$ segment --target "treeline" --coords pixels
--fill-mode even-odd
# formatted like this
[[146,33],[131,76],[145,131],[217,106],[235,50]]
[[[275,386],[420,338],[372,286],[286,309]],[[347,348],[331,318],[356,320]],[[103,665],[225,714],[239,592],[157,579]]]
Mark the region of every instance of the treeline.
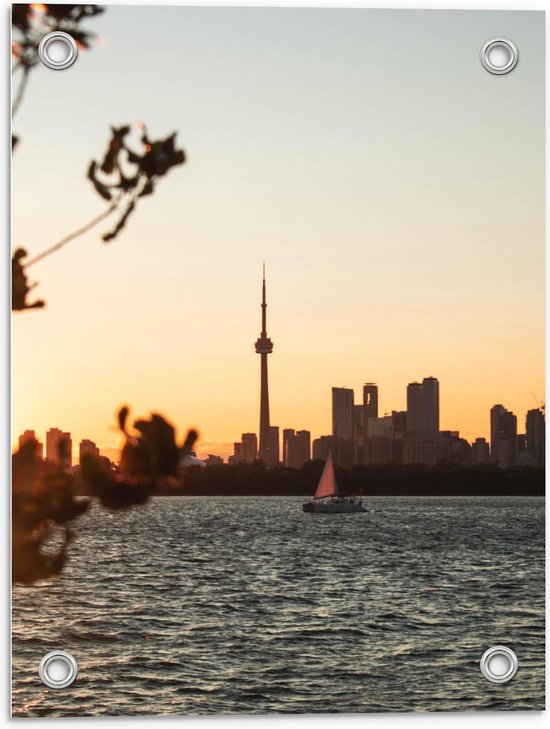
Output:
[[[356,466],[351,469],[337,469],[337,478],[340,490],[343,494],[360,494],[378,496],[390,495],[439,496],[544,496],[544,469],[527,468],[501,469],[491,464],[463,467],[452,464],[442,464],[435,466],[386,464],[388,465]],[[310,461],[302,469],[276,468],[266,468],[263,463],[193,467],[185,469],[181,482],[164,487],[162,493],[167,495],[250,496],[313,496],[324,465],[323,461]]]

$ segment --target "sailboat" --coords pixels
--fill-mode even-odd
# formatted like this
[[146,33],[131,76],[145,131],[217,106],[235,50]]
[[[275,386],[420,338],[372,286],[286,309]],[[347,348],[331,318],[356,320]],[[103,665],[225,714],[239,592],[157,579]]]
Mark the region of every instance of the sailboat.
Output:
[[322,513],[354,513],[367,511],[363,507],[361,497],[349,496],[340,495],[335,475],[332,453],[330,452],[326,461],[320,480],[313,498],[302,505],[303,512]]

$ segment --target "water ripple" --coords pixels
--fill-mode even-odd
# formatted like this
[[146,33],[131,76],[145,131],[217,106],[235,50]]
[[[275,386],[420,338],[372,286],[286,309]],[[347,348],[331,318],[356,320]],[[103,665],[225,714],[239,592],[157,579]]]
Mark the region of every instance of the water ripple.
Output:
[[[13,713],[17,716],[70,716],[423,711],[544,709],[544,503],[543,499],[435,498],[372,498],[367,515],[303,515],[294,498],[161,498],[147,507],[107,518],[96,509],[79,520],[79,536],[66,571],[56,582],[13,590]],[[79,677],[70,689],[52,692],[39,682],[36,669],[42,656],[54,647],[71,651],[79,662]],[[479,673],[479,657],[489,645],[505,643],[518,653],[520,669],[511,684],[489,684]]]

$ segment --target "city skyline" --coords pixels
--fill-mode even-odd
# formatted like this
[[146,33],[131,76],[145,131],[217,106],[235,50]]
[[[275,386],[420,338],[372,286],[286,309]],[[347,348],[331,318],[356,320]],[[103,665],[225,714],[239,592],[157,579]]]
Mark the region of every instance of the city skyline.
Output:
[[[380,416],[370,397],[374,391],[377,405],[378,387],[374,382],[363,385],[363,404],[354,405],[353,392],[350,388],[332,388],[333,402],[333,433],[312,438],[311,430],[288,428],[283,429],[281,442],[274,447],[281,458],[272,458],[266,465],[299,468],[310,459],[325,459],[332,449],[339,464],[348,467],[359,464],[406,463],[423,463],[434,465],[440,460],[450,457],[449,445],[452,441],[466,443],[469,451],[464,458],[455,460],[463,465],[494,462],[503,467],[522,465],[545,466],[545,418],[544,405],[528,410],[525,416],[524,433],[518,432],[518,416],[499,404],[494,405],[489,411],[490,431],[489,439],[479,436],[469,442],[460,436],[459,431],[447,430],[430,431],[426,426],[439,416],[432,405],[420,420],[420,432],[415,424],[417,400],[411,401],[411,408],[404,411],[393,411]],[[17,438],[18,448],[31,439],[38,442],[38,456],[60,463],[59,442],[64,438],[68,444],[65,466],[70,467],[77,451],[80,459],[84,453],[106,457],[114,463],[118,462],[118,451],[110,447],[99,447],[92,439],[84,438],[73,449],[71,433],[52,426],[45,434],[46,450],[35,430],[27,429]],[[240,441],[232,442],[232,453],[226,456],[209,451],[201,455],[206,464],[250,462],[261,460],[258,435],[254,432],[243,432]],[[338,429],[334,424],[342,417],[350,418],[351,428],[348,440],[354,441],[344,445],[344,451],[338,444]],[[347,391],[349,415],[342,415],[340,404],[335,407],[335,392]],[[421,383],[409,383],[407,390],[427,382],[430,388],[440,387],[436,378],[428,377]],[[397,457],[394,449],[386,441],[403,440]],[[372,452],[372,442],[386,446]],[[442,450],[433,447],[437,440],[446,447]],[[358,410],[363,416],[357,419]],[[389,426],[392,435],[386,434]],[[358,419],[362,428],[357,429]],[[367,417],[367,428],[363,427]]]
[[[454,458],[463,464],[495,461],[501,467],[515,467],[520,450],[524,452],[523,465],[544,465],[544,404],[537,402],[538,408],[526,411],[525,434],[518,434],[517,416],[500,404],[492,405],[489,415],[489,440],[480,434],[470,441],[454,429],[442,430],[440,426],[440,381],[431,375],[406,384],[406,410],[379,411],[379,388],[376,382],[365,382],[362,387],[362,403],[355,403],[355,388],[332,386],[331,431],[312,438],[311,430],[286,427],[282,429],[271,423],[267,356],[273,352],[273,343],[267,334],[267,306],[265,260],[262,267],[261,332],[255,343],[255,352],[261,356],[260,367],[259,431],[243,432],[240,441],[233,440],[231,453],[209,448],[207,442],[197,449],[207,464],[263,461],[268,466],[282,465],[297,468],[302,466],[313,457],[325,459],[332,450],[336,464],[347,467],[359,464],[386,463],[423,463],[434,465],[441,460]],[[63,463],[68,467],[72,465],[74,454],[70,432],[52,426],[46,433],[46,459]],[[83,453],[103,455],[116,462],[115,449],[109,446],[100,448],[91,439],[83,438],[78,447],[79,461]],[[18,440],[19,447],[30,437],[35,438],[35,430],[25,430]],[[59,443],[64,440],[66,453],[60,458]],[[43,449],[42,443],[38,440],[40,454]]]
[[[457,429],[469,439],[489,435],[488,411],[496,402],[519,414],[534,406],[531,393],[544,400],[544,78],[544,30],[533,13],[498,13],[498,27],[529,51],[506,79],[491,77],[480,65],[478,55],[482,40],[494,34],[494,14],[421,12],[408,15],[405,33],[400,11],[343,11],[294,9],[135,7],[130,28],[123,7],[113,6],[88,24],[106,43],[81,54],[73,68],[59,74],[37,66],[16,119],[18,144],[13,171],[13,241],[34,255],[105,210],[85,175],[90,161],[103,152],[111,125],[144,121],[155,138],[176,130],[188,161],[159,184],[158,194],[146,198],[117,241],[103,245],[98,228],[28,271],[47,307],[13,317],[13,441],[30,423],[41,433],[55,423],[77,441],[87,437],[104,447],[119,446],[115,412],[126,403],[135,416],[160,411],[183,433],[197,426],[204,450],[230,451],[242,432],[258,432],[258,358],[250,346],[258,324],[255,303],[261,260],[269,261],[269,333],[278,348],[269,361],[270,419],[281,427],[308,428],[315,437],[331,432],[330,388],[376,380],[380,387],[380,412],[406,409],[406,383],[432,373],[442,382],[440,428]],[[165,39],[166,53],[159,59],[133,51],[148,46],[152,33]],[[179,94],[164,80],[167,66],[178,68]],[[386,38],[393,38],[400,54],[387,56]],[[431,59],[445,55],[445,64],[435,68]],[[453,88],[460,88],[460,105],[454,103]]]
[[[362,403],[355,403],[355,388],[332,386],[331,431],[313,438],[311,430],[286,427],[281,430],[278,425],[271,425],[267,356],[273,352],[273,343],[267,334],[266,266],[262,266],[261,333],[255,344],[255,352],[261,356],[260,367],[259,431],[243,432],[240,441],[233,440],[231,454],[225,449],[220,452],[204,443],[196,449],[208,463],[232,463],[262,461],[268,466],[300,467],[312,457],[326,458],[332,450],[336,464],[347,467],[359,464],[395,462],[436,464],[439,460],[451,459],[453,441],[455,457],[465,463],[495,462],[502,467],[516,466],[518,452],[525,451],[524,465],[544,465],[544,404],[537,402],[538,408],[526,411],[525,434],[518,434],[517,415],[500,404],[492,405],[489,414],[489,439],[480,434],[469,440],[456,429],[441,430],[440,425],[440,381],[431,375],[406,384],[406,410],[379,411],[379,388],[376,382],[365,382],[362,387]],[[71,467],[74,455],[71,433],[51,426],[46,433],[46,458]],[[83,438],[78,447],[79,461],[83,453],[100,454],[116,462],[116,451],[110,446],[100,448],[91,439]],[[30,437],[35,438],[35,431],[27,429],[18,438],[19,448]],[[59,443],[65,441],[66,455],[59,456]],[[43,449],[42,443],[37,439],[40,454]],[[542,426],[535,414],[542,416]]]

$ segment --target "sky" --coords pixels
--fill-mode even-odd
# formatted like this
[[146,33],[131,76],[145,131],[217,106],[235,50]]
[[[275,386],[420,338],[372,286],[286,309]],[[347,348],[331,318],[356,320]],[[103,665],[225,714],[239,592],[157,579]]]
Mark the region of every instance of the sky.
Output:
[[[112,449],[121,442],[113,423],[119,405],[128,404],[136,417],[159,411],[182,432],[193,425],[200,431],[199,453],[229,454],[243,432],[259,432],[260,362],[253,345],[260,332],[261,262],[267,262],[268,333],[275,345],[269,360],[271,420],[276,426],[311,430],[313,438],[331,431],[331,386],[353,387],[359,403],[363,382],[378,382],[381,413],[405,409],[407,383],[432,375],[440,380],[441,428],[456,430],[469,439],[489,434],[489,407],[500,402],[518,415],[518,431],[523,432],[526,412],[544,397],[544,17],[540,12],[207,8],[112,6],[85,25],[103,39],[66,71],[34,69],[13,127],[21,141],[13,157],[12,245],[36,254],[103,211],[105,206],[84,175],[90,160],[102,158],[112,125],[144,121],[153,139],[175,132],[189,159],[160,180],[155,194],[142,200],[125,230],[109,245],[99,239],[112,226],[107,222],[29,270],[48,307],[14,314],[12,325],[13,442],[28,427],[42,439],[52,425],[72,433],[75,448],[82,437]],[[497,34],[511,38],[519,48],[520,62],[511,74],[495,77],[480,66],[479,48]]]

